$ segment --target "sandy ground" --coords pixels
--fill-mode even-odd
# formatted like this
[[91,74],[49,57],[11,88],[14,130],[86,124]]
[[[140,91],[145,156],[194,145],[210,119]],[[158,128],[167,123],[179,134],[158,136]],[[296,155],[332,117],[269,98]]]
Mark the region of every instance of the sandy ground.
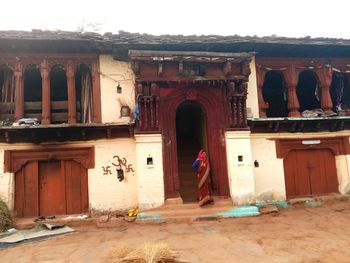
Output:
[[109,262],[108,258],[111,248],[119,244],[128,244],[132,246],[146,242],[166,242],[175,250],[180,252],[181,258],[190,262],[276,262],[280,263],[289,262],[350,262],[350,201],[330,201],[321,207],[313,208],[298,207],[290,209],[285,209],[276,215],[263,215],[258,217],[227,219],[217,221],[205,222],[152,225],[140,225],[133,223],[128,223],[124,226],[109,228],[97,228],[93,226],[76,228],[79,232],[43,241],[26,244],[0,251],[0,262]]

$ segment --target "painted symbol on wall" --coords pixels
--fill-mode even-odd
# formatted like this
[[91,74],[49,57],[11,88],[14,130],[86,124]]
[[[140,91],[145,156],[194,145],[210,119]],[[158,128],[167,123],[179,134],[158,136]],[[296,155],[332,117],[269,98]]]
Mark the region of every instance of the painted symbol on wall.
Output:
[[135,172],[135,171],[132,166],[132,164],[128,164],[126,158],[121,158],[117,155],[116,154],[113,158],[112,166],[108,165],[109,166],[104,166],[102,167],[103,171],[103,175],[106,175],[113,174],[112,171],[113,165],[115,168],[116,173],[117,171],[117,177],[119,181],[125,180],[124,179],[124,173],[126,173]]
[[132,168],[132,164],[127,164],[127,162],[126,158],[122,158],[122,160],[119,156],[115,155],[117,156],[113,156],[113,159],[116,159],[116,163],[112,162],[112,166],[113,165],[118,168],[116,169],[118,170],[122,169],[123,166],[125,168],[125,172],[127,173],[132,172],[134,172],[134,169]]
[[112,174],[111,170],[111,166],[104,166],[102,167],[103,171],[103,175],[105,175]]

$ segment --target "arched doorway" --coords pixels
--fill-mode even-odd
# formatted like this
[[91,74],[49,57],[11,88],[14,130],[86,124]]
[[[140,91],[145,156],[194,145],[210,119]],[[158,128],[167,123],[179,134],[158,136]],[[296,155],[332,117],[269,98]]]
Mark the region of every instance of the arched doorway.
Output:
[[262,87],[263,93],[264,101],[268,103],[269,107],[266,113],[268,117],[288,117],[288,110],[287,91],[283,77],[283,74],[279,71],[270,71],[266,73],[264,81],[263,88]]
[[313,71],[309,70],[304,70],[306,71],[302,71],[299,75],[299,79],[296,90],[298,99],[300,106],[300,112],[307,110],[319,109],[321,106],[321,92],[319,84],[319,82],[316,75]]
[[50,73],[50,91],[51,99],[50,97],[51,105],[51,123],[68,123],[68,93],[67,78],[65,70],[62,65],[55,65],[52,69]]
[[176,128],[177,146],[178,168],[180,188],[180,195],[184,202],[195,202],[197,198],[197,179],[191,169],[191,165],[197,155],[199,150],[202,148],[208,151],[207,134],[207,121],[204,113],[200,105],[195,102],[188,102],[186,101],[177,107],[176,116]]
[[[185,85],[179,86],[170,93],[163,97],[161,95],[160,105],[162,134],[163,140],[163,154],[165,199],[172,198],[181,196],[180,182],[178,162],[178,145],[183,146],[181,142],[177,143],[177,132],[176,121],[179,108],[180,114],[182,110],[189,109],[195,113],[201,112],[206,120],[207,152],[208,150],[211,169],[211,174],[213,195],[225,197],[229,196],[229,188],[227,170],[225,132],[227,125],[226,113],[222,97],[222,93],[219,89],[215,90],[208,87],[203,86],[199,88],[189,88]],[[198,153],[199,147],[193,153],[189,162],[189,168],[196,157]]]
[[39,66],[35,65],[28,65],[25,71],[24,76],[24,118],[38,118],[38,120],[41,120],[42,110],[42,79],[40,71]]

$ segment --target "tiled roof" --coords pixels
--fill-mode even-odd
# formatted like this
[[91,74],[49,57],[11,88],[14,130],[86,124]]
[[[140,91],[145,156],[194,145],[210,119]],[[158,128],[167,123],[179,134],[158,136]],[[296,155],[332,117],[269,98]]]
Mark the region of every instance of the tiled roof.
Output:
[[252,36],[244,36],[234,35],[230,36],[212,35],[160,35],[152,35],[148,34],[132,33],[121,31],[118,34],[106,33],[102,35],[97,33],[89,32],[54,31],[39,30],[25,31],[19,31],[9,30],[7,31],[0,31],[0,39],[15,39],[38,40],[83,40],[103,42],[114,44],[174,44],[197,43],[240,43],[244,42],[253,43],[288,44],[309,45],[343,45],[350,46],[350,39],[330,38],[314,38],[310,37],[292,38],[273,36],[262,37]]

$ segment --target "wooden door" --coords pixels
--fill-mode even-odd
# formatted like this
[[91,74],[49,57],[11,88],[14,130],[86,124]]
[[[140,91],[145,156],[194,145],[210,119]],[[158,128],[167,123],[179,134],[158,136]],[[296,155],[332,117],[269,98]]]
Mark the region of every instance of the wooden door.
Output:
[[87,212],[89,204],[88,197],[88,176],[87,169],[79,163],[71,160],[66,160],[62,161],[37,161],[29,162],[15,173],[15,215],[19,217],[30,217],[67,214],[77,214]]
[[76,214],[88,211],[88,184],[87,169],[80,164],[74,161],[65,161],[64,164],[65,183],[66,193],[66,200],[67,208],[66,214]]
[[284,160],[284,167],[286,191],[287,197],[302,196],[331,193],[338,191],[338,186],[335,162],[334,154],[329,149],[318,149],[316,150],[294,150],[288,153],[287,157]]
[[15,173],[15,215],[18,217],[31,217],[39,215],[39,203],[38,199],[39,195],[38,182],[38,162],[28,162],[22,169]]
[[65,186],[65,177],[63,171],[61,168],[63,161],[44,161],[39,163],[39,175],[40,199],[40,215],[44,216],[53,215],[57,215],[66,214],[66,209]]

